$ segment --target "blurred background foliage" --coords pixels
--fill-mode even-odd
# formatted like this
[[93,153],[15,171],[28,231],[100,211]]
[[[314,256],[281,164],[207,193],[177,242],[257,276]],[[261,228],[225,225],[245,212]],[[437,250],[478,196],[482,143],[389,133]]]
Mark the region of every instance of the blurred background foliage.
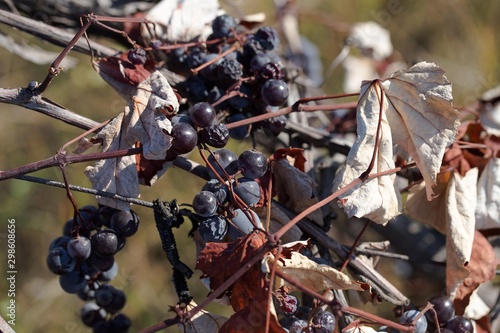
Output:
[[[419,60],[433,61],[447,71],[447,76],[452,83],[456,106],[471,104],[486,90],[497,85],[499,81],[499,60],[500,2],[455,0],[429,1],[390,0],[386,1],[364,0],[340,1],[318,0],[297,0],[301,32],[320,48],[324,68],[339,54],[347,34],[346,27],[356,22],[375,21],[390,31],[394,47],[400,57],[409,63]],[[65,294],[59,286],[58,279],[46,269],[45,260],[50,241],[61,234],[64,222],[72,216],[72,209],[64,190],[16,180],[0,181],[0,270],[0,315],[5,315],[7,285],[5,278],[6,229],[7,219],[16,219],[16,266],[17,270],[16,293],[17,316],[15,329],[19,332],[87,332],[78,315],[83,302],[75,296]],[[116,255],[120,270],[118,278],[111,283],[126,292],[128,301],[124,312],[133,319],[133,332],[169,317],[169,307],[177,303],[171,280],[171,270],[162,251],[151,210],[141,207],[133,207],[142,219],[138,234],[128,240],[124,251]],[[10,105],[0,104],[1,169],[6,170],[49,157],[66,142],[80,134],[80,130],[32,111]],[[53,82],[44,95],[71,110],[98,121],[109,119],[122,110],[126,103],[95,73],[90,64],[89,57],[72,52],[70,55],[79,61],[76,67],[62,72]],[[142,199],[150,201],[158,197],[190,203],[194,194],[200,190],[203,181],[172,167],[152,188],[142,188]],[[0,87],[7,88],[25,87],[32,80],[42,81],[49,66],[34,65],[0,48]],[[422,301],[438,293],[442,286],[429,286],[426,277],[416,274],[404,277],[392,268],[385,268],[384,274],[407,295]],[[247,14],[264,11],[267,16],[265,24],[275,25],[274,5],[270,0],[230,1],[225,6],[229,12],[237,15],[237,11]],[[193,268],[195,263],[195,247],[191,239],[186,237],[189,227],[189,223],[175,231],[183,260]],[[58,53],[60,49],[4,26],[0,26],[1,32]],[[89,186],[89,181],[83,176],[84,165],[70,165],[65,169],[72,184]],[[326,85],[326,93],[340,93],[343,69],[338,67]],[[204,299],[207,292],[195,275],[189,282],[196,300]],[[62,181],[62,176],[57,168],[38,171],[36,176]],[[79,205],[96,204],[95,199],[90,195],[73,193]],[[368,305],[366,309],[388,315],[390,307]],[[249,146],[245,142],[233,144],[232,149],[238,153]],[[208,310],[213,308],[227,313],[227,309],[211,305]],[[339,233],[334,224],[332,233]]]

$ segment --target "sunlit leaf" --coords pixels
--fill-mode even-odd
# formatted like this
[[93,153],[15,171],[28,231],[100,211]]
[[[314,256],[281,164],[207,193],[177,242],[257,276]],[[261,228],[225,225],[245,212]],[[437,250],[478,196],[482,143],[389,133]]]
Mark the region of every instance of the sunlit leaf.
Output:
[[477,203],[475,212],[476,220],[476,229],[500,228],[500,158],[491,157],[478,180],[477,187]]

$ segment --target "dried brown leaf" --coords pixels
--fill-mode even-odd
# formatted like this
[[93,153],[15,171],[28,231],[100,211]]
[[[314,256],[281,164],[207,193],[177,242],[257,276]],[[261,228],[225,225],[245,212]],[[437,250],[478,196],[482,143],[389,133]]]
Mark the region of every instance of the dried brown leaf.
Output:
[[[228,320],[228,318],[215,314],[206,311],[202,309],[202,310],[195,314],[190,320],[185,323],[178,324],[181,330],[186,333],[218,333],[223,324]],[[197,304],[193,301],[188,305],[187,310],[192,310]]]
[[[271,204],[270,223],[268,233],[275,233],[284,226],[289,223],[290,219],[282,209],[276,203],[272,202]],[[284,243],[288,243],[299,240],[303,234],[299,227],[295,225],[287,232],[282,236],[280,240]],[[267,214],[267,207],[261,207],[259,208],[254,208],[254,210],[260,218],[262,222],[266,220]]]
[[422,174],[426,184],[427,197],[430,201],[434,195],[432,189],[435,184],[437,174],[440,168],[443,155],[446,147],[454,141],[459,123],[459,112],[452,107],[452,94],[451,84],[444,75],[444,71],[434,63],[421,62],[404,71],[395,72],[389,79],[383,81],[384,91],[389,101],[390,107],[386,110],[388,122],[390,123],[394,143],[406,149],[413,158]]
[[[310,176],[291,165],[284,159],[280,159],[271,163],[274,177],[274,188],[278,196],[278,201],[290,210],[296,213],[300,213],[319,201],[316,193],[314,180]],[[323,226],[323,217],[320,210],[317,210],[306,216],[318,225]]]
[[478,170],[475,168],[469,170],[463,178],[457,173],[453,173],[453,177],[450,180],[446,194],[446,199],[445,203],[446,207],[445,216],[447,221],[446,244],[446,279],[447,293],[452,296],[458,285],[469,275],[469,266],[473,244],[475,221],[474,210],[476,202],[476,191],[473,190],[477,181],[477,176]]
[[472,247],[472,251],[467,269],[471,272],[456,289],[454,304],[457,314],[463,314],[470,300],[472,293],[483,283],[492,279],[495,275],[496,268],[499,262],[494,250],[488,240],[479,232],[475,231]]
[[[303,255],[297,252],[291,252],[290,258],[286,258],[280,257],[277,263],[274,254],[268,254],[263,261],[263,268],[269,272],[272,265],[276,263],[281,270],[296,281],[316,291],[321,291],[329,289],[343,289],[362,290],[360,284],[352,280],[345,274],[328,265],[322,265],[315,262]],[[276,280],[275,287],[279,288],[284,286],[292,290],[296,288],[281,278]]]
[[[346,164],[338,171],[333,184],[333,191],[339,190],[356,179],[367,170],[372,160],[374,149],[377,151],[374,162],[372,172],[381,172],[395,168],[393,157],[393,146],[390,127],[386,117],[386,112],[381,111],[390,108],[387,99],[382,96],[383,92],[377,82],[364,82],[361,88],[360,98],[357,110],[357,138],[347,157]],[[348,216],[366,217],[380,224],[384,224],[400,213],[401,207],[401,198],[394,184],[395,175],[386,175],[358,185],[338,198]],[[376,139],[380,116],[381,118],[380,124],[381,128],[378,143]],[[382,110],[379,107],[383,101]]]
[[[168,134],[171,129],[171,124],[165,113],[166,110],[177,111],[179,105],[176,96],[164,76],[160,72],[156,72],[138,85],[135,93],[125,111],[121,113],[103,128],[96,136],[102,143],[102,152],[133,148],[139,141],[143,149],[142,153],[146,159],[160,160],[165,159],[167,151],[170,147],[172,138]],[[101,160],[85,169],[85,173],[92,183],[93,188],[119,194],[123,196],[134,197],[139,197],[139,183],[135,157],[131,155],[115,159]],[[106,198],[98,198],[99,203],[121,209],[128,209],[129,204]]]

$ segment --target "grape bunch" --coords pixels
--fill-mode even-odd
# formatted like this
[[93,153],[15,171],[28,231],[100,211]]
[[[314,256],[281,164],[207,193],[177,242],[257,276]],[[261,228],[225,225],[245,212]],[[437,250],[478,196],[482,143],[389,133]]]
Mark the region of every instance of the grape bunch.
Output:
[[400,324],[412,324],[417,317],[420,316],[415,325],[415,333],[423,333],[427,332],[432,333],[438,332],[438,325],[441,333],[473,333],[474,329],[471,320],[464,317],[456,315],[453,303],[448,296],[437,296],[430,299],[429,303],[433,305],[433,309],[427,311],[423,316],[419,310],[409,310],[404,312],[400,319]]
[[[212,24],[212,34],[204,41],[194,46],[184,47],[179,43],[179,47],[166,51],[168,69],[184,76],[185,80],[174,87],[188,100],[187,111],[190,116],[193,111],[212,105],[225,124],[274,111],[288,101],[289,89],[285,76],[283,61],[275,51],[279,44],[278,34],[274,28],[266,25],[254,32],[246,30],[243,26],[238,25],[235,19],[229,15],[223,14],[215,19]],[[250,132],[259,128],[267,129],[271,133],[278,133],[285,127],[286,119],[283,115],[251,126],[244,126],[230,130],[228,136],[240,140],[249,136]],[[194,121],[198,127],[204,128],[199,134],[203,141],[216,148],[222,148],[225,144],[221,144],[219,137],[227,134],[222,125],[210,123]],[[200,121],[206,115],[198,115]]]
[[124,246],[127,238],[135,234],[139,226],[139,216],[133,211],[122,211],[106,206],[86,206],[79,209],[76,220],[72,218],[65,223],[62,236],[58,237],[51,242],[47,259],[47,265],[50,271],[58,276],[61,287],[65,292],[76,295],[85,302],[80,313],[83,323],[92,328],[94,332],[128,332],[131,322],[126,315],[119,313],[125,305],[126,301],[125,293],[109,284],[118,274],[118,267],[114,257]]
[[260,202],[262,195],[262,190],[259,179],[265,175],[268,169],[268,161],[264,154],[256,150],[246,150],[238,156],[229,149],[222,148],[212,152],[207,159],[208,172],[211,178],[195,196],[192,203],[195,214],[200,218],[199,231],[201,238],[206,242],[220,242],[226,240],[226,235],[233,240],[251,232],[256,227],[261,228],[259,216],[251,209]]
[[[457,316],[455,313],[455,309],[452,301],[447,296],[438,296],[430,299],[429,302],[434,306],[433,310],[426,312],[426,316],[431,328],[433,328],[432,332],[437,331],[437,325],[439,324],[442,333],[473,333],[474,331],[472,323],[470,320],[462,316]],[[436,317],[434,316],[434,310],[436,314]],[[437,324],[436,322],[436,318],[437,316]]]

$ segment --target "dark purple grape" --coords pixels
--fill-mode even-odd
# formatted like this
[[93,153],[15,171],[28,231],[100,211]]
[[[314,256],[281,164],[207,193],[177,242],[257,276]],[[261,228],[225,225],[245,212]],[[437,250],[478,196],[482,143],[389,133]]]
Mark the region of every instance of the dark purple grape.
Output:
[[67,236],[60,236],[53,240],[49,246],[49,251],[53,249],[59,247],[63,247],[65,250],[67,247],[68,242],[71,240],[71,237]]
[[288,97],[289,92],[288,89],[288,85],[282,80],[270,79],[265,82],[261,89],[261,95],[263,100],[266,105],[275,106],[280,106],[285,103]]
[[81,271],[76,270],[60,276],[59,280],[61,288],[66,292],[70,294],[76,294],[83,289],[87,285],[87,281]]
[[261,28],[255,33],[255,38],[261,45],[263,49],[269,51],[269,50],[273,50],[275,48],[279,45],[279,37],[277,32],[273,27],[267,26],[265,26]]
[[225,203],[228,197],[228,189],[226,185],[219,182],[219,180],[215,179],[211,179],[202,187],[202,191],[208,191],[212,193],[213,193],[216,198],[219,205],[221,205]]
[[[400,323],[403,324],[412,324],[416,317],[420,315],[421,313],[420,311],[414,310],[409,310],[405,312],[404,312],[400,319]],[[415,329],[414,332],[417,333],[424,333],[426,332],[428,323],[424,315],[422,315],[418,320],[415,325]]]
[[201,50],[200,48],[196,47],[191,49],[191,51],[188,56],[187,55],[186,62],[187,66],[191,69],[198,67],[206,62],[206,53]]
[[305,330],[308,326],[308,322],[304,320],[300,319],[298,319],[298,320],[291,324],[290,328],[289,329],[289,333],[301,333],[306,332]]
[[279,64],[275,63],[269,62],[262,67],[258,73],[258,78],[261,80],[266,81],[270,79],[274,79],[281,80],[283,79],[285,75],[284,74],[282,68]]
[[149,48],[150,47],[154,50],[160,50],[160,49],[163,44],[161,40],[151,40],[149,44]]
[[129,61],[133,64],[136,65],[141,65],[145,64],[147,59],[147,55],[145,50],[139,47],[135,47],[135,48],[130,49],[127,56]]
[[67,245],[67,250],[70,256],[76,260],[84,260],[90,257],[91,251],[91,242],[88,238],[81,236],[72,238]]
[[[223,170],[230,175],[234,175],[238,170],[238,165],[237,161],[238,157],[235,153],[227,149],[223,148],[215,151],[208,157],[208,162],[222,178],[225,178],[225,174]],[[208,166],[207,167],[208,174],[212,178],[216,178],[216,176]]]
[[70,256],[65,248],[61,247],[55,247],[49,251],[46,262],[48,267],[51,272],[55,274],[60,275],[66,274],[74,270],[76,265],[76,261]]
[[140,220],[137,214],[132,210],[128,211],[118,211],[113,214],[111,221],[111,228],[116,232],[117,236],[129,237],[136,233],[139,226]]
[[238,161],[238,165],[244,177],[252,179],[256,179],[262,177],[266,172],[268,168],[266,156],[262,153],[256,150],[246,150],[239,155]]
[[108,284],[104,284],[97,289],[95,293],[95,298],[97,305],[102,306],[107,312],[115,313],[121,310],[125,306],[126,300],[126,296],[124,292]]
[[233,188],[234,192],[244,203],[250,207],[254,206],[260,201],[261,193],[261,189],[259,184],[255,180],[248,178],[243,177],[238,179],[238,183]]
[[235,109],[239,110],[247,108],[250,105],[251,101],[252,91],[251,87],[247,84],[246,83],[242,83],[239,88],[239,92],[246,96],[242,96],[238,95],[232,97],[232,98],[228,99],[228,104]]
[[95,296],[95,290],[99,287],[99,283],[96,281],[92,281],[94,282],[88,282],[83,289],[78,292],[77,295],[81,300],[86,301],[94,300]]
[[327,311],[320,311],[315,313],[315,314],[312,318],[312,322],[315,326],[314,327],[314,332],[317,333],[333,333],[335,326],[336,320],[335,322],[335,317],[331,312]]
[[455,316],[446,322],[444,326],[445,328],[450,330],[454,332],[455,333],[472,333],[474,332],[474,328],[472,324],[471,320],[468,319],[462,316]]
[[241,64],[237,60],[224,58],[218,65],[217,68],[217,85],[226,88],[237,82],[242,77],[243,73],[243,68]]
[[189,109],[188,113],[192,122],[197,126],[203,128],[209,126],[213,124],[216,118],[216,113],[214,109],[211,104],[204,102],[199,102],[194,105]]
[[190,76],[184,81],[182,85],[184,88],[188,98],[190,102],[196,103],[206,100],[208,94],[208,90],[207,86],[203,80],[197,76]]
[[90,327],[94,327],[98,321],[104,321],[106,318],[106,311],[93,302],[90,302],[85,304],[84,305],[81,310],[80,315],[82,321],[86,326]]
[[[230,129],[229,132],[230,137],[237,140],[242,140],[248,137],[249,135],[250,129],[249,125],[243,125],[245,126],[241,126],[234,128]],[[248,117],[242,113],[236,113],[228,117],[227,122],[229,123],[236,122],[242,120],[249,118]]]
[[174,126],[179,123],[186,123],[192,126],[193,124],[190,119],[189,115],[188,115],[184,113],[179,113],[175,115],[170,119],[170,121],[172,126]]
[[117,211],[117,209],[112,207],[108,206],[101,205],[98,209],[98,219],[100,224],[109,228],[110,226],[111,218],[113,214]]
[[249,35],[243,46],[243,52],[240,57],[240,61],[245,65],[245,68],[249,68],[251,60],[256,54],[263,53],[264,51],[261,44],[255,37],[255,35]]
[[108,321],[98,321],[93,327],[93,333],[108,333],[113,331],[111,331],[110,322]]
[[125,315],[121,313],[115,316],[109,321],[110,331],[110,332],[119,333],[125,333],[129,332],[129,329],[131,325],[131,320]]
[[270,56],[265,53],[257,53],[257,54],[253,56],[250,62],[250,70],[252,73],[256,73],[262,70],[262,69],[266,64],[271,62],[272,61]]
[[198,140],[198,136],[196,130],[191,125],[187,123],[180,122],[174,125],[172,129],[171,134],[174,139],[172,141],[172,145],[171,149],[178,154],[185,154],[191,152],[196,146]]
[[279,308],[286,316],[290,316],[296,313],[298,309],[299,302],[297,298],[297,297],[294,296],[287,293],[283,292],[279,298]]
[[199,233],[202,239],[206,242],[219,242],[223,240],[227,232],[228,228],[227,223],[225,219],[217,215],[213,215],[205,219],[200,223],[199,228]]
[[285,129],[287,121],[287,118],[283,115],[280,116],[271,118],[267,120],[262,122],[262,124],[263,128],[268,130],[269,131],[274,135],[276,135],[280,133]]
[[[253,231],[255,227],[252,222],[247,216],[241,209],[235,209],[233,217],[230,218],[231,222],[228,227],[228,234],[231,239],[235,240],[236,238],[244,236],[249,233]],[[257,214],[252,210],[248,210],[247,212],[257,224],[257,228],[261,228],[261,223],[259,218]]]
[[[216,81],[218,76],[217,71],[217,66],[221,61],[220,59],[218,60],[213,62],[209,65],[201,69],[199,73],[206,79],[210,81]],[[206,55],[205,59],[205,63],[211,61],[216,58],[218,54],[213,53],[211,54]]]
[[100,221],[99,223],[98,208],[90,205],[88,205],[79,209],[77,217],[77,220],[80,227],[80,231],[88,232],[96,229],[101,226]]
[[113,267],[115,260],[113,256],[100,256],[96,254],[92,254],[87,260],[90,265],[95,269],[98,271],[107,271]]
[[92,251],[100,256],[110,256],[115,254],[117,250],[118,246],[118,238],[114,232],[108,229],[102,229],[97,233],[93,235],[91,239]]
[[206,191],[202,191],[195,195],[192,205],[197,215],[204,217],[208,217],[212,215],[216,212],[218,205],[217,200],[215,196],[212,192]]
[[212,28],[214,37],[217,38],[229,37],[233,36],[231,31],[236,28],[237,24],[236,19],[231,16],[227,14],[223,14],[215,18],[212,22]]
[[113,280],[118,274],[118,265],[116,261],[115,261],[110,269],[105,271],[101,271],[101,272],[98,277],[99,282],[100,281],[107,282]]
[[229,137],[229,131],[224,123],[220,123],[222,124],[217,124],[206,127],[199,131],[198,135],[201,142],[213,147],[218,148],[223,148],[227,144]]
[[[439,325],[446,323],[449,320],[455,315],[455,312],[453,303],[448,297],[444,296],[438,296],[428,300],[434,306],[434,310],[436,313]],[[428,321],[432,323],[435,323],[434,311],[427,311],[425,314]]]

